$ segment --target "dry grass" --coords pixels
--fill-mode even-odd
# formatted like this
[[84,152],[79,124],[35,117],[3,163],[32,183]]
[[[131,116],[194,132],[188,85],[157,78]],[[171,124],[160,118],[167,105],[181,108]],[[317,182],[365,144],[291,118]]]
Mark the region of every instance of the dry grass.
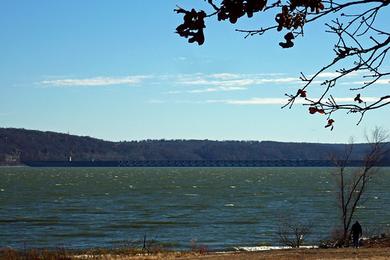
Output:
[[66,251],[62,249],[54,250],[41,250],[35,249],[20,251],[18,251],[10,249],[0,249],[0,259],[9,260],[64,260],[69,260],[73,258],[66,252]]
[[320,259],[328,260],[333,259],[376,259],[380,260],[385,259],[390,259],[390,248],[362,248],[358,249],[348,248],[342,249],[301,249],[281,250],[277,250],[262,252],[234,253],[230,254],[218,255],[209,255],[195,258],[189,257],[185,259],[210,259],[221,260],[225,259],[240,260],[265,259],[274,260],[299,260],[303,259],[307,260]]
[[376,259],[381,260],[386,259],[390,259],[390,238],[371,240],[370,243],[366,243],[365,247],[357,249],[351,248],[308,249],[298,249],[276,250],[257,252],[239,252],[217,253],[211,253],[195,250],[187,252],[172,252],[157,248],[153,251],[146,252],[145,250],[131,248],[115,249],[96,249],[80,251],[66,251],[62,249],[52,251],[46,250],[31,250],[17,251],[10,249],[0,249],[0,259],[15,260],[55,260],[82,259],[123,260],[127,259],[136,260],[179,259],[189,260],[193,259],[216,260],[223,260],[227,259],[238,260],[266,259],[273,260],[302,260],[322,259],[326,260],[335,259]]
[[328,249],[301,249],[275,250],[259,252],[245,252],[215,253],[203,253],[205,254],[190,252],[158,252],[150,254],[132,251],[129,254],[112,252],[109,253],[104,251],[99,252],[95,251],[90,254],[78,254],[55,251],[56,252],[43,250],[42,251],[32,250],[25,252],[19,252],[11,250],[2,250],[0,254],[0,259],[15,260],[25,260],[29,259],[38,260],[67,260],[73,259],[120,260],[145,260],[176,259],[190,260],[194,259],[215,260],[252,260],[256,259],[283,260],[306,260],[321,259],[325,260],[342,259],[366,259],[379,260],[390,259],[390,247],[385,247],[381,248],[362,248],[356,249],[350,248]]
[[109,254],[97,256],[73,256],[72,259],[88,259],[111,260],[160,260],[164,259],[171,260],[176,259],[191,260],[195,259],[212,260],[259,260],[263,259],[272,260],[309,260],[320,259],[324,260],[343,259],[360,259],[379,260],[390,259],[390,248],[362,248],[358,249],[348,248],[341,248],[339,249],[301,249],[277,250],[258,252],[249,252],[213,253],[208,253],[204,254],[188,252],[163,252],[149,255],[145,254],[135,255],[115,255]]

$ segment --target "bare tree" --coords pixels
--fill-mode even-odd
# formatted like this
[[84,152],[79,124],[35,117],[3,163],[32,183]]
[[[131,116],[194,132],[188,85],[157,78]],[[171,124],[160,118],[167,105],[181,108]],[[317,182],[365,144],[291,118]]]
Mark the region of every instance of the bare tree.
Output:
[[362,202],[362,197],[367,190],[368,185],[373,175],[377,172],[379,163],[386,151],[385,142],[388,138],[387,132],[380,128],[375,128],[370,136],[366,136],[367,142],[369,147],[363,159],[363,167],[351,172],[351,169],[347,169],[350,161],[354,146],[352,141],[346,148],[343,158],[334,160],[339,169],[336,174],[338,195],[338,202],[341,212],[342,232],[341,244],[348,244],[348,232],[351,226],[351,223],[356,212],[358,204]]
[[[216,16],[219,22],[227,20],[234,24],[243,17],[250,17],[260,13],[272,13],[275,19],[271,24],[257,29],[235,29],[237,31],[245,34],[245,38],[256,35],[262,35],[271,31],[284,32],[284,40],[278,44],[283,48],[292,48],[297,37],[303,36],[305,26],[317,22],[322,18],[327,18],[326,31],[336,36],[336,42],[334,46],[334,56],[332,60],[316,72],[308,76],[302,73],[300,78],[304,84],[294,93],[286,93],[288,99],[284,107],[291,108],[298,97],[306,101],[304,105],[309,106],[309,113],[327,115],[327,122],[326,127],[333,129],[334,120],[330,116],[335,112],[339,110],[360,114],[359,124],[367,111],[378,109],[390,104],[390,95],[386,94],[369,103],[365,101],[363,90],[371,86],[386,81],[390,75],[390,71],[383,71],[388,63],[387,57],[390,47],[390,33],[379,26],[378,17],[388,10],[390,0],[351,0],[347,1],[319,0],[291,0],[287,1],[277,0],[271,3],[266,0],[204,0],[207,4],[209,11],[186,10],[181,7],[177,7],[176,12],[184,15],[184,22],[176,28],[176,32],[182,37],[188,38],[188,42],[202,45],[205,41],[204,30],[206,26],[205,20]],[[363,79],[359,86],[349,89],[349,101],[339,102],[332,92],[338,81],[354,73],[359,74]],[[328,78],[320,83],[323,88],[321,95],[316,97],[310,95],[310,87],[315,84],[325,72],[330,72]]]
[[304,241],[309,234],[311,233],[311,229],[312,225],[310,223],[306,223],[301,221],[297,221],[293,218],[288,218],[288,219],[280,221],[280,225],[278,229],[277,234],[279,238],[279,242],[283,245],[285,245],[294,248],[298,248],[303,245]]

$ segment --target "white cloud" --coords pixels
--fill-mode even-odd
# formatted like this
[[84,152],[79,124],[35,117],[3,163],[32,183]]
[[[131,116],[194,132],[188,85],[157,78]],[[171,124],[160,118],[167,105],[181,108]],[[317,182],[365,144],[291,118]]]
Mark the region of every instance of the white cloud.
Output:
[[218,73],[214,74],[211,74],[210,77],[213,78],[223,80],[235,79],[240,78],[240,75],[239,74],[229,73]]
[[141,83],[145,79],[150,77],[148,76],[127,76],[125,77],[103,77],[81,78],[55,79],[51,80],[46,80],[39,82],[41,85],[61,87],[92,87],[101,86],[124,85],[133,85]]
[[230,86],[226,87],[220,86],[222,87],[211,88],[201,89],[197,89],[186,91],[189,93],[203,93],[212,92],[225,91],[229,91],[244,90],[247,88],[243,87],[238,87]]
[[[263,85],[276,84],[291,85],[295,84],[300,85],[301,81],[298,76],[296,77],[292,77],[282,73],[266,73],[250,74],[228,73],[212,73],[208,74],[202,73],[194,73],[192,74],[173,74],[156,76],[156,84],[158,80],[160,84],[174,84],[177,88],[174,90],[169,90],[163,93],[168,94],[177,94],[188,93],[192,94],[201,93],[220,92],[244,90],[254,86]],[[194,89],[186,89],[183,87],[194,87]],[[177,89],[179,87],[182,89]]]
[[189,86],[194,86],[198,87],[197,89],[187,90],[178,90],[165,92],[170,94],[185,93],[202,93],[222,91],[226,91],[243,90],[252,86],[268,84],[296,84],[301,82],[298,77],[289,77],[281,73],[248,74],[230,73],[212,73],[208,74],[202,73],[195,73],[191,74],[168,74],[155,76],[147,75],[137,75],[118,77],[106,77],[100,76],[85,78],[68,77],[64,78],[49,77],[45,80],[38,82],[38,84],[43,86],[66,87],[95,87],[102,86],[125,85],[134,85],[143,83],[145,79],[153,79],[148,81],[148,84],[157,85],[167,84],[184,87]]
[[[342,74],[339,72],[323,72],[318,75],[317,74],[317,78],[332,78],[340,76]],[[361,71],[353,71],[344,76],[345,77],[355,77],[363,74],[362,73]],[[314,75],[310,75],[311,78]]]
[[[341,84],[346,85],[363,85],[368,83],[371,81],[353,81],[351,82],[344,82]],[[377,80],[374,84],[379,85],[383,85],[390,84],[390,80],[388,79],[381,79]]]
[[242,74],[226,73],[208,74],[197,73],[193,74],[185,74],[179,75],[175,78],[172,79],[176,85],[187,86],[194,86],[207,87],[203,89],[198,89],[187,91],[183,91],[189,93],[201,93],[221,91],[243,90],[248,88],[252,86],[268,84],[297,84],[301,82],[298,77],[287,77],[283,74],[278,73],[264,74]]
[[173,91],[168,91],[164,93],[166,94],[178,94],[183,93],[183,91],[175,90],[171,90]]
[[[287,103],[289,99],[285,98],[252,98],[248,99],[244,99],[238,100],[232,99],[222,100],[206,100],[205,104],[206,103],[219,103],[231,105],[283,105]],[[345,97],[343,98],[335,98],[336,102],[344,103],[348,103],[348,102],[352,103],[354,102],[354,98]],[[362,97],[363,102],[375,102],[379,100],[379,97]],[[296,99],[295,104],[303,104],[308,103],[305,99]]]
[[254,81],[250,79],[244,79],[224,80],[214,80],[202,79],[198,79],[196,80],[182,81],[178,83],[185,85],[194,85],[213,86],[219,86],[223,87],[236,86],[246,86],[253,85],[254,83]]
[[149,102],[147,103],[154,104],[162,104],[166,102],[163,100],[155,99],[151,99],[147,101]]
[[[317,78],[331,78],[336,77],[340,75],[340,73],[336,72],[324,72],[320,73],[318,76],[317,74]],[[311,76],[313,76],[312,74]]]
[[252,99],[233,100],[234,99],[224,100],[207,100],[206,103],[220,103],[234,105],[278,105],[285,104],[289,101],[285,98],[250,98]]
[[[234,73],[194,73],[190,74],[181,74],[149,75],[134,75],[119,77],[106,77],[100,76],[85,78],[69,77],[65,78],[45,77],[48,79],[38,82],[39,85],[61,87],[93,87],[102,86],[125,85],[134,85],[142,83],[148,78],[148,84],[157,85],[168,84],[183,87],[190,86],[199,88],[189,90],[178,90],[172,91],[168,90],[166,93],[174,94],[183,93],[202,93],[222,91],[244,90],[254,86],[275,84],[276,85],[295,85],[299,86],[305,83],[300,80],[298,75],[294,76],[282,73],[256,73],[252,74]],[[330,78],[341,74],[335,72],[325,72],[318,75],[318,78]],[[348,84],[355,85],[365,83],[362,81],[352,81],[350,82],[341,82],[341,84]],[[376,84],[386,84],[390,83],[388,79],[379,79]],[[315,84],[322,84],[321,80],[311,82]],[[179,57],[176,59],[185,60],[185,57]],[[359,73],[353,73],[348,76],[355,76]]]
[[[256,73],[252,74],[234,73],[210,73],[174,74],[152,75],[134,75],[119,77],[106,77],[100,76],[85,78],[68,77],[66,78],[54,78],[48,77],[44,80],[37,83],[42,86],[67,87],[95,87],[104,86],[127,85],[135,85],[145,83],[150,85],[167,86],[175,86],[176,90],[168,89],[164,93],[171,94],[190,93],[189,94],[233,91],[244,90],[254,86],[267,85],[300,86],[305,83],[299,79],[298,75],[294,76],[282,73]],[[322,78],[327,78],[339,75],[337,72],[324,72],[317,77]],[[341,84],[349,84],[354,85],[364,83],[361,81],[354,81],[352,82],[341,82]],[[388,84],[390,80],[384,79],[380,79],[376,84]],[[319,84],[323,82],[319,80],[312,82],[315,84]],[[191,89],[185,89],[182,87],[194,87]]]

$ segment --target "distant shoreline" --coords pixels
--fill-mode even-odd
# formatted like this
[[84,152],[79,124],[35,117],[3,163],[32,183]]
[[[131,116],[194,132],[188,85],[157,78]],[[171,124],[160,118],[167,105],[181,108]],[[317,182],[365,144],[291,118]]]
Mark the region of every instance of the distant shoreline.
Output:
[[[21,165],[32,167],[180,167],[235,167],[243,167],[247,168],[252,167],[335,167],[335,162],[328,160],[244,160],[171,160],[144,160],[140,161],[24,161]],[[360,167],[364,162],[355,160],[349,162],[348,166],[353,167]],[[379,166],[390,166],[386,164],[378,165]]]
[[[330,158],[343,158],[346,148],[345,144],[303,143],[262,141],[221,141],[199,140],[152,140],[121,142],[110,142],[88,137],[83,137],[66,134],[19,129],[0,128],[0,141],[1,145],[0,158],[0,164],[7,165],[16,165],[25,164],[29,166],[44,167],[185,167],[330,167],[334,165]],[[362,160],[369,146],[368,144],[356,144],[350,158],[352,160]],[[384,165],[390,166],[390,152],[383,156]],[[352,163],[351,166],[358,165]],[[386,144],[390,147],[390,143]]]

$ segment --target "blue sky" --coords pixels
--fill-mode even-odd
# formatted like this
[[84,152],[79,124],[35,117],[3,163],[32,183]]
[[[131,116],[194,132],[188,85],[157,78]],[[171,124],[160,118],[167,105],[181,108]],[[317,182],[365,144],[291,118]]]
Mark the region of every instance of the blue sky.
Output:
[[[331,60],[333,37],[323,31],[325,20],[305,28],[305,37],[297,40],[294,48],[286,50],[277,46],[283,35],[275,33],[244,39],[234,28],[257,28],[259,23],[266,22],[265,18],[246,19],[234,26],[227,23],[209,22],[206,32],[206,42],[203,46],[191,45],[174,33],[176,26],[181,23],[182,17],[174,14],[173,10],[178,2],[182,7],[203,6],[205,1],[175,0],[154,1],[134,0],[83,0],[42,0],[36,1],[2,0],[0,4],[0,127],[13,127],[55,131],[96,137],[108,140],[175,139],[246,140],[271,140],[304,142],[347,142],[350,136],[360,137],[375,126],[382,126],[390,130],[389,107],[368,113],[360,125],[356,126],[359,117],[341,112],[332,117],[336,120],[335,130],[324,129],[325,117],[309,114],[306,108],[298,104],[291,109],[279,109],[285,100],[284,93],[295,93],[300,84],[298,78],[301,71],[311,74]],[[347,90],[350,85],[362,80],[357,74],[339,86],[335,93],[338,98],[351,98]],[[366,97],[384,96],[388,81],[371,88],[364,93]],[[389,29],[389,25],[384,22],[382,28]]]

